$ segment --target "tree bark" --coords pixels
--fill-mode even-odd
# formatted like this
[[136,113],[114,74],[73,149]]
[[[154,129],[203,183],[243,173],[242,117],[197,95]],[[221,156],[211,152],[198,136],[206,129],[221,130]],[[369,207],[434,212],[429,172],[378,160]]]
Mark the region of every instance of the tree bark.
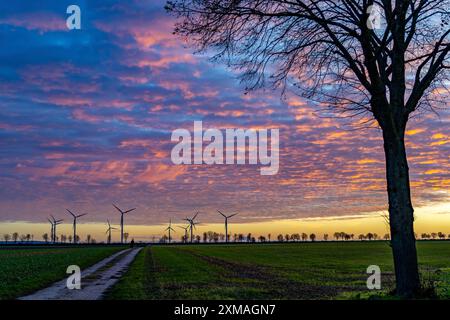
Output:
[[403,129],[401,135],[384,130],[383,133],[386,164],[387,187],[389,203],[389,213],[391,237],[391,242],[393,254],[396,279],[396,294],[403,297],[408,298],[415,296],[420,288],[420,282],[413,224],[414,220],[414,212],[411,201],[409,175]]

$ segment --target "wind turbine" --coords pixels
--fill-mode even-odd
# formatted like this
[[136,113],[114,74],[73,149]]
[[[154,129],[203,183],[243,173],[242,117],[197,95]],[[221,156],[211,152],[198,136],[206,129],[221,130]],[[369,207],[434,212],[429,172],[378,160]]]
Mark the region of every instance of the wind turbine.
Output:
[[123,215],[132,211],[136,209],[137,208],[128,209],[130,210],[123,211],[115,205],[113,203],[113,205],[121,214],[121,222],[120,220],[121,228],[121,243],[123,243]]
[[168,238],[170,244],[171,241],[171,231],[175,232],[175,231],[171,226],[171,219],[169,222],[169,226],[164,230],[169,232],[168,233],[169,237]]
[[51,225],[50,241],[53,242],[53,235],[54,229],[54,225],[53,221],[48,218],[47,219]]
[[199,213],[198,211],[192,218],[188,218],[184,219],[184,220],[188,221],[190,230],[190,240],[191,244],[193,240],[193,228],[197,228],[194,226],[196,225],[195,221],[194,221],[196,217]]
[[107,243],[110,244],[111,242],[111,231],[113,230],[117,230],[117,228],[113,227],[111,227],[109,220],[107,220],[108,228],[106,232],[108,235],[108,239]]
[[53,221],[53,238],[52,240],[54,244],[56,241],[56,226],[62,223],[63,219],[56,220],[53,215],[50,215]]
[[82,214],[78,215],[76,215],[73,213],[68,209],[66,209],[68,213],[72,215],[74,220],[73,221],[73,240],[75,245],[77,242],[77,236],[76,238],[77,233],[76,232],[76,228],[77,218],[79,218],[85,215],[87,215],[87,213]]
[[217,210],[225,219],[225,233],[226,231],[225,236],[226,234],[225,240],[226,238],[226,243],[228,243],[228,236],[229,238],[228,233],[228,219],[238,214],[239,213],[230,214],[232,215],[227,216],[221,212],[222,211]]
[[188,239],[188,233],[189,225],[184,227],[182,226],[177,226],[180,228],[184,230],[185,231],[184,242],[186,243]]

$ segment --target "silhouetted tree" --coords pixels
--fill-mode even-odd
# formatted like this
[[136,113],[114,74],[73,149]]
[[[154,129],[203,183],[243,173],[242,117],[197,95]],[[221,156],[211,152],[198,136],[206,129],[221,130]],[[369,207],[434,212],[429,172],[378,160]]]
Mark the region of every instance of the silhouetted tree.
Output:
[[441,233],[443,232],[438,232],[438,237],[441,239],[445,239],[445,234]]
[[336,231],[333,235],[336,240],[339,240],[340,236],[341,238],[341,233],[337,232]]
[[42,236],[43,240],[47,243],[49,239],[49,235],[46,233],[45,232]]
[[[86,238],[86,241],[89,245],[91,241],[91,236],[89,233]],[[127,236],[126,238],[124,233],[125,241],[126,243]]]
[[126,244],[127,242],[127,240],[129,236],[129,233],[124,233],[123,235],[125,242]]
[[160,243],[167,243],[168,241],[168,236],[167,235],[163,235],[160,239]]
[[19,238],[19,234],[16,232],[15,231],[12,235],[12,240],[15,242],[17,242]]
[[313,232],[312,234],[309,235],[311,236],[309,236],[312,242],[314,242],[316,238],[316,236]]
[[[345,117],[365,116],[364,122],[373,119],[381,129],[384,142],[390,226],[398,295],[413,296],[420,287],[413,223],[414,218],[410,191],[409,174],[405,143],[405,133],[408,121],[418,110],[446,104],[439,88],[446,85],[448,78],[448,54],[450,50],[448,21],[449,17],[449,0],[417,0],[375,1],[355,0],[311,1],[269,0],[265,1],[197,0],[176,0],[167,2],[166,9],[181,19],[175,29],[176,34],[187,37],[199,50],[214,49],[215,61],[223,61],[241,72],[248,91],[270,84],[276,87],[295,88],[304,96],[329,107],[328,111],[336,111],[338,115]],[[379,29],[374,29],[373,23],[369,23],[369,5],[375,5],[386,21]]]
[[324,234],[323,239],[325,240],[323,241],[328,241],[329,234],[328,236],[328,234]]
[[284,239],[282,234],[280,234],[277,236],[277,240],[280,242],[283,242],[283,238]]
[[5,234],[4,233],[3,238],[6,243],[9,243],[7,242],[11,239],[11,235],[9,234]]
[[385,239],[383,240],[389,240],[390,239],[390,235],[388,234],[389,233],[385,234],[383,238]]
[[433,232],[432,231],[431,236],[433,240],[436,239],[437,235],[437,233]]
[[306,233],[302,233],[301,237],[302,239],[302,241],[306,241],[308,239],[308,235]]

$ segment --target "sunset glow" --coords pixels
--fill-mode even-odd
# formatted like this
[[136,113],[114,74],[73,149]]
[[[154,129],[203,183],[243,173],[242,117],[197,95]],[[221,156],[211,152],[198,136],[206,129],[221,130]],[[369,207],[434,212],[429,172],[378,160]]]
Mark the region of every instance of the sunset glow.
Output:
[[[89,232],[99,241],[105,241],[106,219],[118,225],[119,217],[111,203],[138,209],[125,217],[127,230],[134,239],[145,241],[162,235],[169,220],[180,226],[183,219],[199,210],[197,235],[209,230],[224,233],[222,220],[216,210],[239,213],[230,224],[230,232],[260,235],[301,232],[322,234],[342,231],[355,234],[373,232],[383,235],[389,231],[382,216],[387,211],[387,200],[382,135],[376,126],[355,131],[355,124],[319,112],[317,105],[290,92],[283,95],[278,90],[262,90],[246,93],[233,71],[209,61],[207,55],[194,54],[181,39],[173,35],[173,20],[163,9],[164,1],[128,1],[122,5],[108,1],[81,1],[83,10],[89,15],[80,31],[69,32],[65,27],[65,1],[38,1],[18,11],[19,1],[0,4],[0,34],[4,44],[0,50],[0,234],[9,232],[30,233],[38,240],[50,229],[46,219],[50,214],[66,220],[58,231],[70,234],[70,218],[64,209],[90,213],[78,225],[82,240]],[[433,113],[420,114],[409,123],[414,127],[406,132],[413,201],[416,215],[416,232],[450,232],[450,111],[439,109],[439,116]],[[259,165],[174,165],[169,156],[175,143],[170,140],[172,131],[178,128],[193,129],[193,122],[202,120],[204,128],[280,128],[280,163],[277,175],[260,176]],[[182,234],[180,230],[175,236],[178,241]]]

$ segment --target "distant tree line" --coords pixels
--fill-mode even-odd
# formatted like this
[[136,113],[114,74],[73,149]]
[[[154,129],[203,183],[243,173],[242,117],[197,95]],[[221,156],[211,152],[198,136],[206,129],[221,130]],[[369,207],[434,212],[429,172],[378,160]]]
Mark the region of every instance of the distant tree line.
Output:
[[[23,234],[19,235],[19,233],[15,232],[11,234],[3,234],[3,241],[6,243],[10,242],[15,243],[25,243],[34,242],[34,234]],[[72,235],[68,235],[61,234],[63,235],[56,236],[56,243],[75,243]],[[93,244],[97,243],[95,239],[89,234],[88,234],[84,242],[88,244]],[[50,236],[47,232],[42,235],[42,240],[46,243],[51,242]],[[79,243],[81,239],[77,234],[76,242]],[[128,236],[128,233],[124,234],[124,236],[127,240]]]
[[[376,233],[369,232],[369,233],[356,235],[343,232],[335,232],[332,237],[337,241],[346,241],[357,240],[361,241],[384,240],[390,240],[390,234],[386,233],[382,237]],[[240,233],[228,234],[230,241],[233,242],[245,243],[266,242],[272,242],[272,234],[255,236],[251,233],[246,234]],[[309,241],[313,242],[317,240],[317,237],[315,233],[308,234],[306,233],[294,233],[290,234],[278,234],[274,240],[278,242],[302,242]],[[203,232],[202,236],[198,235],[194,235],[194,243],[217,243],[225,241],[225,234],[212,231]],[[433,233],[428,234],[424,233],[421,236],[422,239],[439,239],[443,240],[447,237],[450,239],[450,234],[447,236],[441,232]],[[165,235],[160,238],[159,242],[164,243],[168,242],[168,237]],[[181,242],[186,243],[189,241],[184,234],[180,238]],[[331,240],[329,234],[323,234],[323,241]]]

